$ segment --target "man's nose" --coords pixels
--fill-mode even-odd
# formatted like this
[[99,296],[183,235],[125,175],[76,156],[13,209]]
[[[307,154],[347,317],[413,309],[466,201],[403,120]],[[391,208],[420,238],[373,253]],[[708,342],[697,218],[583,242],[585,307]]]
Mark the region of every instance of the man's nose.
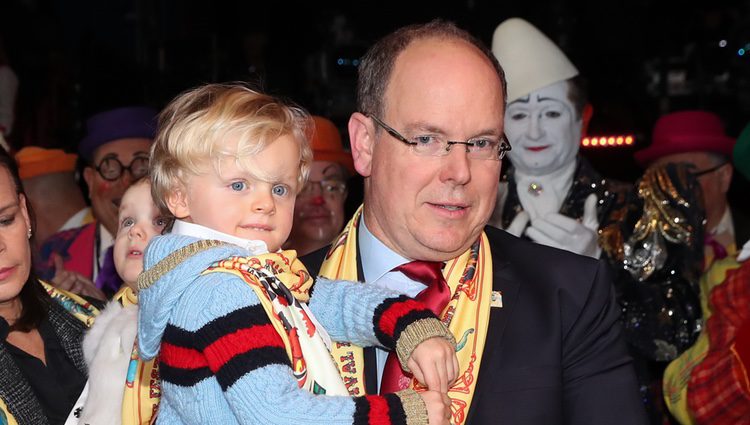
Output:
[[541,117],[536,114],[532,114],[529,121],[529,125],[527,133],[529,139],[534,140],[538,140],[542,138],[544,134],[544,132],[541,126]]
[[320,206],[325,204],[325,200],[322,194],[323,193],[320,193],[315,195],[310,199],[310,203],[316,206]]
[[459,144],[453,145],[448,154],[440,158],[443,162],[443,164],[440,175],[441,180],[445,182],[453,182],[454,184],[461,185],[468,183],[471,178],[471,171],[470,169],[471,161],[468,157],[468,153],[465,146]]
[[136,179],[134,179],[132,174],[129,169],[124,169],[120,177],[120,181],[122,185],[126,188],[130,186],[133,182]]

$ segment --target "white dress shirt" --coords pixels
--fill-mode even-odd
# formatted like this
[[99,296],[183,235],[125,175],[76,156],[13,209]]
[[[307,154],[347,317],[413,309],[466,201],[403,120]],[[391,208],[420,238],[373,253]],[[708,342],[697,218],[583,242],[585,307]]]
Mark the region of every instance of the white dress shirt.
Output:
[[189,236],[201,239],[210,240],[217,240],[239,246],[249,251],[250,255],[261,255],[269,252],[265,242],[258,240],[250,240],[241,238],[231,235],[200,225],[180,220],[175,220],[171,233],[180,235]]
[[[400,272],[395,272],[391,270],[410,261],[391,250],[379,240],[368,230],[363,215],[358,228],[358,240],[364,280],[368,284],[374,284],[409,296],[414,297],[427,287],[423,284],[412,280]],[[376,347],[377,373],[377,387],[379,392],[384,368],[389,352]]]

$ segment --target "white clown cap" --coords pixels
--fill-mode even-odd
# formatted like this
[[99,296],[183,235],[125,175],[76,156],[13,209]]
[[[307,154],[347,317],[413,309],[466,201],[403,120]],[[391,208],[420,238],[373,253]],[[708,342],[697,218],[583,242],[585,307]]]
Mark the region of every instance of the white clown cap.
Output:
[[510,18],[500,24],[495,30],[492,42],[492,51],[504,69],[507,81],[508,103],[530,93],[554,83],[572,78],[579,74],[577,69],[564,54],[551,40],[535,27],[528,22],[520,18]]

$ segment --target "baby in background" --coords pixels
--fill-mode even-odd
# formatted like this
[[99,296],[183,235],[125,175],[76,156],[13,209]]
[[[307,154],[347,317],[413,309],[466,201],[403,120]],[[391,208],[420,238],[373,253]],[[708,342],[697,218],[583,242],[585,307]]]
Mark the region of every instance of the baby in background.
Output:
[[[450,402],[444,390],[458,375],[454,338],[424,304],[373,285],[318,279],[315,284],[293,251],[279,251],[291,229],[295,197],[305,183],[312,155],[305,136],[310,124],[307,112],[240,85],[207,84],[178,96],[162,111],[151,158],[152,193],[157,204],[177,218],[171,233],[153,238],[146,251],[143,274],[139,277],[140,299],[138,342],[142,358],[158,358],[163,390],[158,423],[284,424],[359,423],[448,424]],[[402,367],[428,386],[427,392],[403,391],[394,394],[350,396],[327,349],[332,342],[351,342],[361,346],[376,345],[397,351]]]
[[83,345],[84,353],[89,368],[88,397],[79,421],[83,424],[148,424],[156,412],[159,401],[158,374],[154,360],[143,361],[140,357],[135,343],[138,310],[137,279],[143,268],[143,254],[148,243],[153,237],[162,233],[171,224],[171,218],[162,214],[152,199],[150,180],[145,176],[132,184],[124,194],[119,208],[118,228],[113,247],[113,257],[115,268],[123,283],[120,289],[99,316],[85,337]]

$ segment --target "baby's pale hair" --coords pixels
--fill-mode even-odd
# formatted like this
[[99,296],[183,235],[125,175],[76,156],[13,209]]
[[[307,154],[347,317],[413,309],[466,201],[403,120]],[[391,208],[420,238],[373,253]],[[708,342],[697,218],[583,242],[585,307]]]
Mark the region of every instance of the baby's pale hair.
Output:
[[[189,90],[176,97],[159,115],[157,136],[151,150],[150,175],[152,182],[152,195],[158,207],[167,212],[167,196],[185,182],[188,175],[196,175],[204,171],[207,164],[218,165],[222,158],[229,156],[235,158],[239,166],[247,168],[244,163],[280,137],[291,136],[299,145],[300,156],[299,160],[300,172],[298,179],[297,191],[301,190],[308,177],[312,154],[308,141],[312,121],[307,112],[278,98],[255,91],[240,83],[208,84]],[[226,144],[231,141],[232,147],[231,151]]]

